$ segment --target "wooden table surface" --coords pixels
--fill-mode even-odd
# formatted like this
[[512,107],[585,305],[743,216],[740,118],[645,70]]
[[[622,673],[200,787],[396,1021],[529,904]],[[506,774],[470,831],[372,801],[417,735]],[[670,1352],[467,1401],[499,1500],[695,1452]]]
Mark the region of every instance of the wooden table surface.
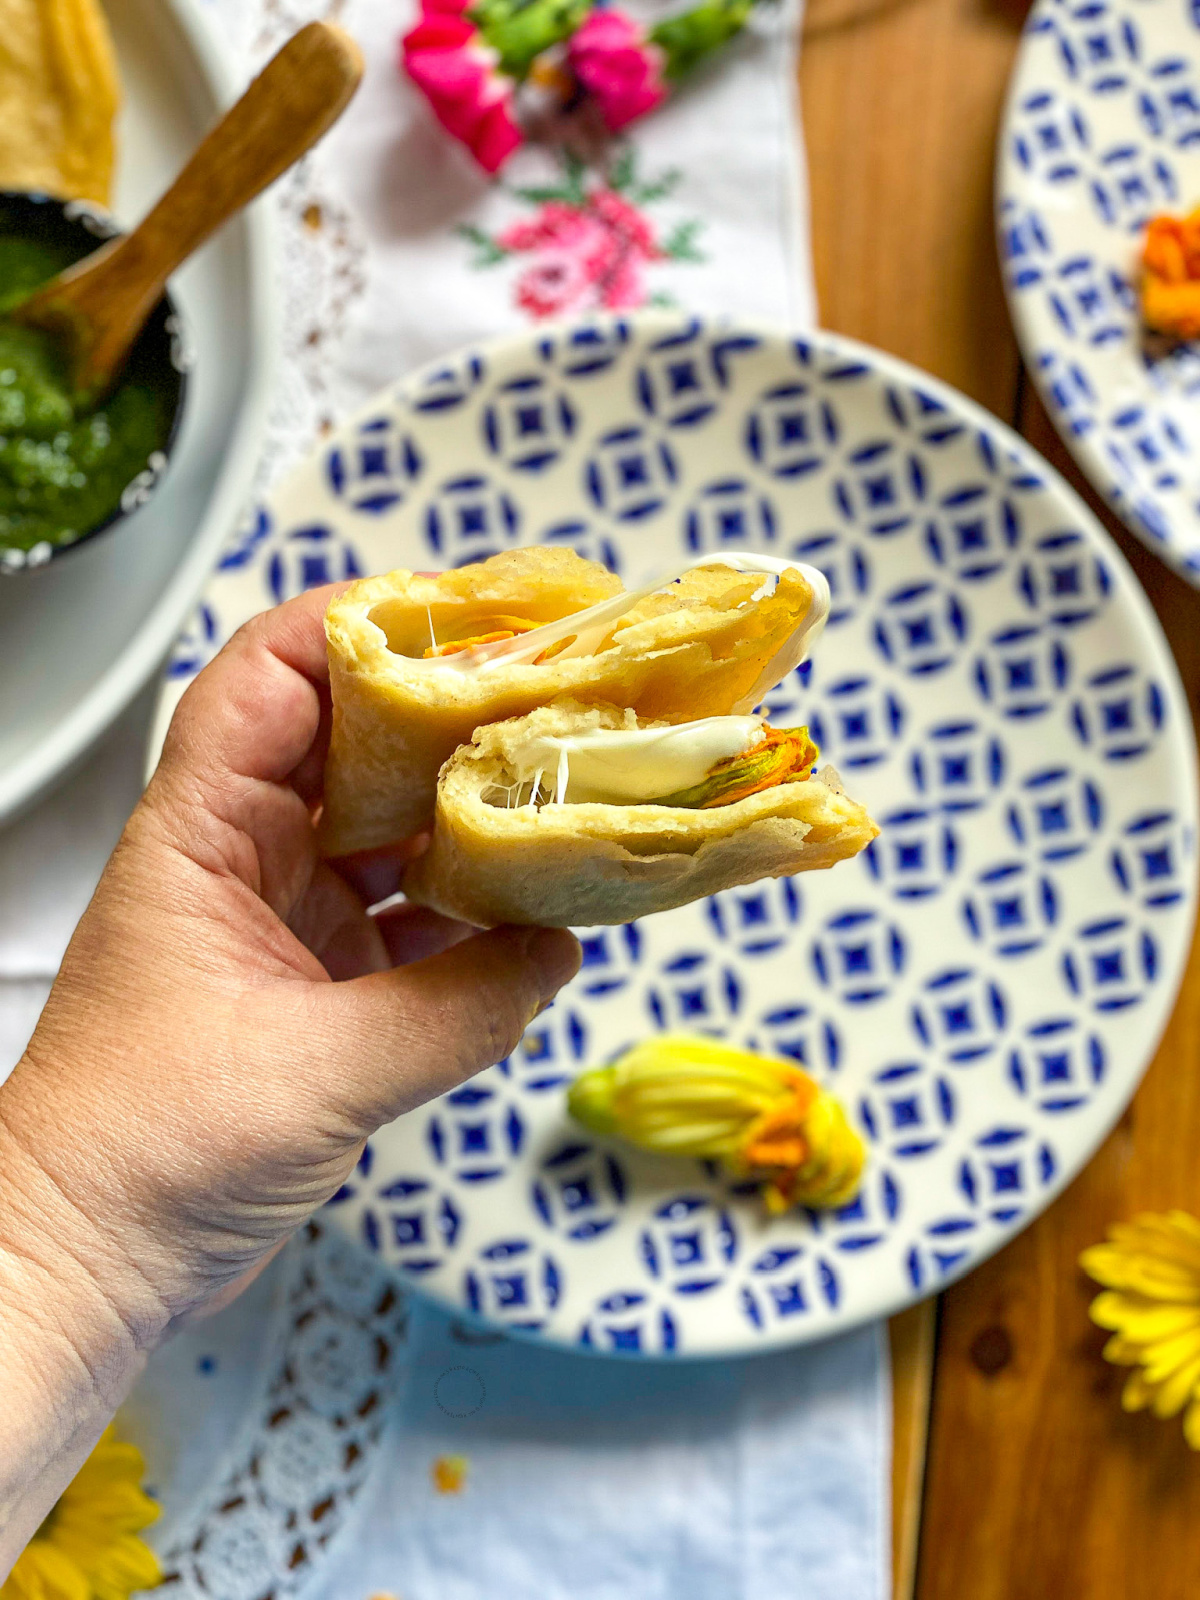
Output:
[[[897,1319],[892,1328],[895,1387],[894,1539],[896,1600],[1190,1600],[1200,1594],[1200,1457],[1185,1449],[1179,1424],[1120,1412],[1121,1374],[1100,1359],[1103,1336],[1088,1323],[1089,1286],[1077,1268],[1079,1250],[1102,1237],[1109,1222],[1147,1209],[1200,1208],[1200,947],[1195,945],[1173,1020],[1129,1112],[1081,1176],[1038,1222],[939,1301]],[[906,358],[961,389],[1021,431],[1084,495],[1116,538],[1152,600],[1175,653],[1195,716],[1200,678],[1200,594],[1175,577],[1105,512],[1069,460],[1023,371],[1003,300],[992,226],[992,177],[999,118],[1026,6],[1001,0],[809,0],[800,72],[821,322]]]

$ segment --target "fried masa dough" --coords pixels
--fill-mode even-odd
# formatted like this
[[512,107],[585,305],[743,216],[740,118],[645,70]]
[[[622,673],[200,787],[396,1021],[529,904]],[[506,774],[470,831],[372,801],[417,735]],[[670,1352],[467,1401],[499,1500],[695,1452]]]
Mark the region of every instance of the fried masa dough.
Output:
[[[609,570],[566,549],[523,548],[433,578],[402,570],[356,583],[332,602],[325,617],[334,715],[319,840],[326,855],[343,855],[410,837],[432,821],[439,768],[481,726],[524,714],[559,697],[631,707],[644,717],[674,722],[727,713],[764,694],[763,676],[811,617],[819,627],[829,602],[822,578],[811,569],[731,554],[728,563],[695,565],[680,578],[640,597],[587,653],[564,652],[540,663],[506,660],[504,644],[436,660],[422,659],[432,640],[439,646],[502,631],[559,622],[603,601],[618,604],[625,588]],[[755,600],[768,570],[777,576],[774,592]],[[735,571],[734,561],[759,562],[755,571]]]
[[508,798],[529,762],[521,755],[536,739],[649,725],[616,708],[557,703],[521,718],[482,728],[446,765],[439,782],[432,846],[407,871],[402,888],[411,900],[482,927],[510,923],[554,926],[620,924],[742,884],[831,866],[861,851],[879,831],[863,808],[843,793],[833,768],[708,809],[685,809],[659,804],[552,803],[509,807]]
[[114,160],[113,121],[120,102],[120,85],[112,41],[98,0],[0,0],[0,189],[43,191],[65,199],[87,199],[108,207]]

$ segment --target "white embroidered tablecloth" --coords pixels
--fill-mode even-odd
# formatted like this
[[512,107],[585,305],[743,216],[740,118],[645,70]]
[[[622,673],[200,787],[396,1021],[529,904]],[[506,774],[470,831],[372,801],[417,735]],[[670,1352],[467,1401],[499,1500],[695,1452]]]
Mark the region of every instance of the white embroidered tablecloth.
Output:
[[[885,1343],[873,1328],[818,1348],[729,1363],[635,1364],[594,1361],[470,1331],[408,1296],[317,1222],[236,1306],[160,1351],[123,1421],[145,1449],[166,1514],[155,1535],[180,1597],[436,1600],[604,1600],[617,1594],[665,1600],[878,1600],[887,1593],[889,1410]],[[357,100],[323,146],[275,189],[284,235],[285,365],[261,474],[269,482],[331,423],[402,372],[461,343],[588,306],[663,301],[805,326],[815,317],[795,94],[796,8],[791,0],[755,12],[746,36],[618,147],[603,171],[582,169],[543,150],[523,150],[492,185],[452,146],[395,68],[396,40],[413,16],[403,0],[203,0],[248,71],[311,16],[331,14],[361,41],[369,68]],[[76,920],[138,794],[149,697],[128,714],[78,775],[0,839],[0,1078],[20,1054]],[[592,273],[588,246],[607,227],[634,243],[619,278]],[[630,4],[644,17],[666,7]]]

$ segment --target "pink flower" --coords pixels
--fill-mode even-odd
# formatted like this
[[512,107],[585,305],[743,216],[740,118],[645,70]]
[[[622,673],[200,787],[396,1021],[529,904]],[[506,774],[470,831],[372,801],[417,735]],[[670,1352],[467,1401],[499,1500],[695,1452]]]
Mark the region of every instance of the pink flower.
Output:
[[589,196],[589,206],[602,223],[634,252],[649,260],[661,258],[661,253],[654,235],[653,226],[643,214],[613,189],[604,188],[593,191]]
[[580,207],[558,200],[545,202],[533,219],[513,224],[498,236],[497,242],[505,249],[515,253],[535,250],[547,245],[559,246],[585,255],[607,238],[608,231],[602,222]]
[[619,10],[608,8],[592,10],[568,43],[568,61],[579,83],[591,95],[607,128],[615,133],[657,106],[668,96],[662,73],[666,60],[665,53],[649,40],[633,20]]
[[524,140],[513,114],[513,85],[511,79],[495,71],[496,54],[482,43],[477,28],[461,13],[454,0],[424,0],[422,17],[401,42],[401,64],[428,101],[436,117],[449,133],[466,145],[485,172],[494,173]]
[[596,303],[592,291],[592,277],[586,260],[568,249],[549,247],[540,251],[518,279],[515,288],[517,304],[535,318],[540,319],[563,314]]
[[630,251],[619,256],[613,263],[600,288],[600,304],[607,309],[632,309],[645,304],[647,295],[642,258]]

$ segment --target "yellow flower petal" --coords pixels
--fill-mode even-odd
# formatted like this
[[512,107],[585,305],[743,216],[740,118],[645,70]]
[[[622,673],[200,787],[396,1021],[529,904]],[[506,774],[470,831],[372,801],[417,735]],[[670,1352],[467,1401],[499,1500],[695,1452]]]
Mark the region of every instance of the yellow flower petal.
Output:
[[1116,1334],[1106,1342],[1103,1351],[1104,1358],[1111,1363],[1122,1365],[1137,1365],[1142,1359],[1145,1350],[1140,1344],[1127,1340],[1121,1334]]
[[24,1591],[18,1587],[14,1588],[14,1595],[28,1596],[28,1600],[91,1600],[91,1588],[84,1573],[47,1538],[35,1538],[18,1559],[12,1573],[0,1591],[5,1600],[9,1600],[9,1587],[15,1582],[25,1585]]
[[1108,1290],[1095,1297],[1090,1308],[1090,1316],[1097,1326],[1119,1331],[1131,1340],[1146,1343],[1180,1333],[1192,1328],[1200,1329],[1200,1307],[1162,1303],[1119,1291]]
[[1161,1382],[1171,1373],[1200,1353],[1200,1340],[1193,1331],[1167,1339],[1157,1341],[1145,1347],[1143,1363],[1148,1381],[1153,1384]]
[[[1196,1353],[1191,1360],[1183,1364],[1157,1384],[1152,1402],[1153,1413],[1161,1419],[1176,1415],[1192,1397],[1200,1376],[1200,1353]],[[1148,1385],[1154,1386],[1156,1381],[1148,1369],[1145,1377]]]
[[1153,1395],[1151,1388],[1147,1385],[1141,1372],[1136,1370],[1129,1375],[1123,1388],[1121,1400],[1123,1409],[1128,1412],[1135,1412],[1145,1409],[1151,1402]]
[[1200,1398],[1193,1400],[1184,1416],[1184,1433],[1185,1439],[1190,1448],[1194,1450],[1200,1450]]
[[132,1593],[154,1587],[163,1580],[156,1556],[136,1534],[159,1516],[159,1507],[139,1486],[145,1463],[136,1447],[118,1440],[111,1426],[65,1492],[0,1589],[0,1600],[127,1600]]

